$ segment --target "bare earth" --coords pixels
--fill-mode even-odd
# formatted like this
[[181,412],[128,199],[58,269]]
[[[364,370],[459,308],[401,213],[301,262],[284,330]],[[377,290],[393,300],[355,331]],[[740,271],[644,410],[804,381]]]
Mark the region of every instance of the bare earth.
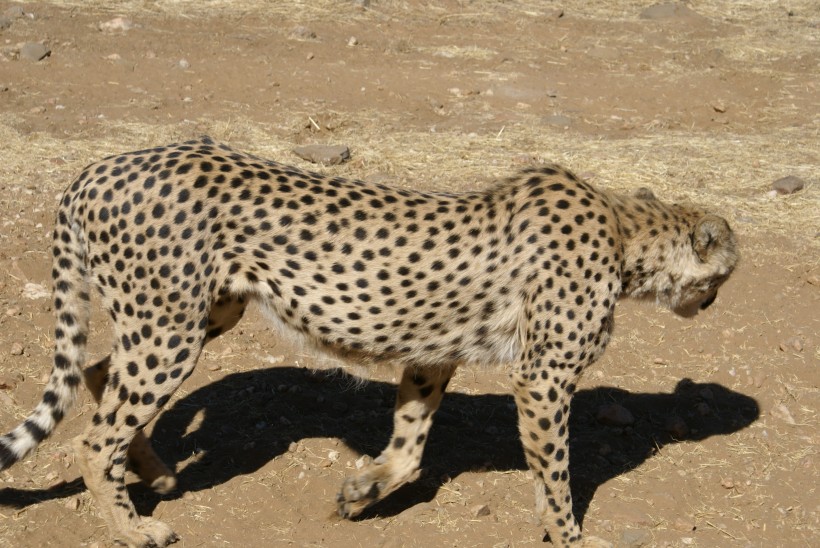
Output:
[[[268,2],[245,0],[118,2],[0,3],[0,430],[8,431],[38,402],[51,361],[50,234],[57,196],[82,166],[105,155],[208,134],[243,150],[308,167],[290,151],[301,144],[345,144],[352,150],[349,163],[316,169],[346,177],[375,178],[404,187],[471,190],[533,162],[558,161],[600,186],[628,190],[649,185],[661,199],[702,203],[729,219],[740,239],[743,263],[709,310],[689,321],[645,304],[621,303],[614,341],[603,360],[587,371],[572,409],[572,473],[575,510],[586,531],[622,546],[815,546],[820,535],[818,391],[820,352],[820,117],[820,9],[815,1],[694,1],[665,19],[640,18],[649,2],[406,0]],[[152,428],[156,448],[179,472],[180,492],[162,499],[132,480],[131,491],[140,512],[170,523],[182,538],[178,546],[520,546],[541,544],[543,533],[532,517],[533,487],[519,445],[506,370],[459,370],[432,429],[421,478],[354,522],[333,518],[335,492],[363,454],[376,456],[389,438],[396,370],[377,371],[369,381],[310,371],[311,357],[287,345],[254,314],[208,349],[199,366]],[[107,546],[109,537],[74,462],[69,442],[87,423],[94,405],[85,393],[75,410],[34,455],[0,475],[0,546]],[[794,195],[775,196],[769,185],[787,174],[804,179],[806,187]],[[96,314],[91,351],[104,357],[109,339],[105,318]],[[613,402],[629,410],[634,419],[612,427],[597,419]],[[36,62],[20,54],[24,42],[44,42],[51,56]],[[129,30],[99,30],[118,15],[134,24]]]

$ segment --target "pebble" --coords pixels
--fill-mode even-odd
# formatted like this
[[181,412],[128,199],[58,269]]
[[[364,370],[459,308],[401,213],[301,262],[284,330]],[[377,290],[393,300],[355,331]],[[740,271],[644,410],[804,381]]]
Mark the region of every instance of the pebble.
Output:
[[98,28],[100,31],[107,32],[114,32],[119,31],[126,32],[134,28],[136,26],[131,19],[121,17],[117,17],[107,21],[99,23]]
[[7,309],[5,313],[6,316],[11,317],[16,316],[20,314],[20,309],[15,307],[14,307]]
[[624,407],[618,404],[613,403],[600,406],[596,413],[596,419],[601,423],[610,426],[628,426],[634,423],[635,419],[631,412]]
[[471,514],[475,517],[482,517],[487,516],[491,514],[491,510],[488,505],[484,504],[480,504],[472,507],[471,510]]
[[64,506],[68,509],[72,511],[76,511],[80,508],[81,502],[79,497],[71,497],[65,501]]
[[290,38],[300,40],[313,40],[317,38],[317,34],[307,27],[303,26],[297,26],[292,30],[290,34]]
[[210,371],[217,371],[221,369],[221,366],[218,364],[209,364],[206,368]]
[[652,541],[652,535],[646,530],[628,529],[622,532],[620,545],[632,548],[638,548],[650,545]]
[[358,45],[358,39],[355,37],[350,37],[347,43],[348,46],[351,47]]
[[22,344],[18,342],[15,342],[11,344],[10,350],[10,354],[14,356],[19,356],[23,354],[24,350],[24,348]]
[[187,59],[183,58],[178,61],[178,65],[180,69],[186,70],[190,68],[190,63]]
[[771,186],[773,190],[782,195],[792,194],[801,190],[805,187],[805,181],[795,176],[789,175],[773,182]]
[[723,478],[720,483],[723,488],[728,489],[732,489],[736,486],[735,485],[734,481],[730,478]]
[[42,44],[34,42],[26,42],[20,49],[20,56],[21,58],[33,61],[39,61],[50,55],[51,51],[49,48]]
[[693,520],[687,517],[681,516],[677,516],[673,521],[671,525],[675,529],[679,531],[686,532],[690,532],[696,529],[696,525]]
[[350,159],[350,152],[348,147],[343,145],[308,145],[294,148],[292,152],[304,160],[325,165],[338,165]]
[[779,347],[781,351],[787,351],[802,352],[804,348],[802,341],[799,337],[793,337],[780,343]]
[[12,19],[20,18],[26,15],[24,10],[22,6],[16,5],[9,8],[5,10],[4,15],[9,18]]
[[17,384],[12,378],[4,375],[0,376],[0,389],[5,390],[12,390],[16,388]]

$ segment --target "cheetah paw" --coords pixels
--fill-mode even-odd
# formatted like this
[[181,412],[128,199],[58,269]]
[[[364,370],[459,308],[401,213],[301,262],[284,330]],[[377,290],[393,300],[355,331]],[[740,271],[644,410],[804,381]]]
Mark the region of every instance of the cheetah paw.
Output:
[[178,535],[167,525],[160,521],[149,518],[141,518],[140,522],[135,528],[117,533],[114,539],[114,543],[126,546],[129,548],[163,548],[179,540]]
[[369,505],[379,499],[383,488],[377,481],[374,481],[371,474],[362,474],[364,475],[350,477],[345,480],[339,493],[336,498],[338,509],[338,514],[342,517],[348,519],[352,518],[358,515]]

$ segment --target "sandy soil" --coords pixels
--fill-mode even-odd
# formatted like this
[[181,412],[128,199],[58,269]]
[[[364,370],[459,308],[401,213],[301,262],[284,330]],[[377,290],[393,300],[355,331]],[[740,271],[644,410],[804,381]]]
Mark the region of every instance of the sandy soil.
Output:
[[[651,2],[427,1],[405,0],[272,2],[208,1],[62,2],[0,5],[0,97],[0,430],[10,429],[36,405],[49,369],[52,344],[48,240],[56,198],[83,165],[108,154],[208,134],[257,154],[305,166],[290,150],[298,144],[346,144],[353,151],[349,163],[317,169],[343,176],[380,178],[406,187],[472,189],[530,162],[558,161],[602,186],[628,190],[649,185],[660,198],[704,203],[729,219],[741,240],[743,263],[711,309],[689,321],[644,304],[621,303],[614,342],[604,358],[587,373],[572,408],[572,473],[576,512],[586,531],[624,546],[813,546],[820,537],[818,451],[820,263],[818,79],[820,10],[814,2],[694,2],[663,19],[639,17]],[[542,543],[542,532],[532,516],[533,490],[517,438],[514,407],[504,370],[459,370],[431,433],[422,477],[355,522],[334,519],[334,494],[362,454],[376,455],[389,438],[396,371],[377,371],[372,380],[356,383],[344,374],[311,373],[311,358],[282,341],[254,314],[208,349],[197,370],[152,427],[156,448],[179,472],[180,492],[160,499],[132,480],[131,491],[140,512],[169,522],[182,537],[179,546],[521,546]],[[108,535],[81,480],[68,445],[94,409],[86,394],[52,439],[25,461],[0,474],[0,546],[107,546]],[[630,425],[606,426],[596,419],[599,409],[616,402],[635,417]],[[806,188],[791,196],[772,195],[770,183],[789,174],[805,180]],[[91,350],[103,357],[110,340],[104,318],[96,315]],[[29,42],[45,44],[51,54],[38,62],[27,58]],[[134,24],[129,30],[100,30],[118,15]]]

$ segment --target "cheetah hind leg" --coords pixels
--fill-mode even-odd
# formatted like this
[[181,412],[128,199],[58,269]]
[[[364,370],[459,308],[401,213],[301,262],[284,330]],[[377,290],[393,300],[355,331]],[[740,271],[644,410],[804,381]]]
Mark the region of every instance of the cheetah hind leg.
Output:
[[[174,473],[160,458],[155,452],[150,441],[140,429],[135,435],[128,449],[128,463],[130,468],[140,479],[146,485],[159,494],[165,495],[175,491],[177,484],[177,479]],[[85,383],[95,400],[99,404],[105,385],[110,364],[110,355],[84,370]]]
[[368,505],[384,498],[400,487],[416,479],[420,474],[419,465],[434,413],[438,408],[447,385],[456,367],[448,365],[436,367],[408,367],[404,369],[398,392],[394,415],[394,430],[391,440],[380,456],[369,462],[355,474],[344,481],[340,492],[337,496],[338,514],[345,518],[357,517]]
[[[177,486],[177,479],[174,473],[160,458],[155,452],[150,441],[140,429],[135,435],[128,449],[128,465],[142,482],[158,494],[165,495],[174,491]],[[220,297],[213,305],[209,316],[205,344],[235,326],[244,314],[247,302],[244,298],[226,295]],[[107,380],[107,376],[111,363],[111,356],[109,355],[84,371],[85,383],[98,405]]]

